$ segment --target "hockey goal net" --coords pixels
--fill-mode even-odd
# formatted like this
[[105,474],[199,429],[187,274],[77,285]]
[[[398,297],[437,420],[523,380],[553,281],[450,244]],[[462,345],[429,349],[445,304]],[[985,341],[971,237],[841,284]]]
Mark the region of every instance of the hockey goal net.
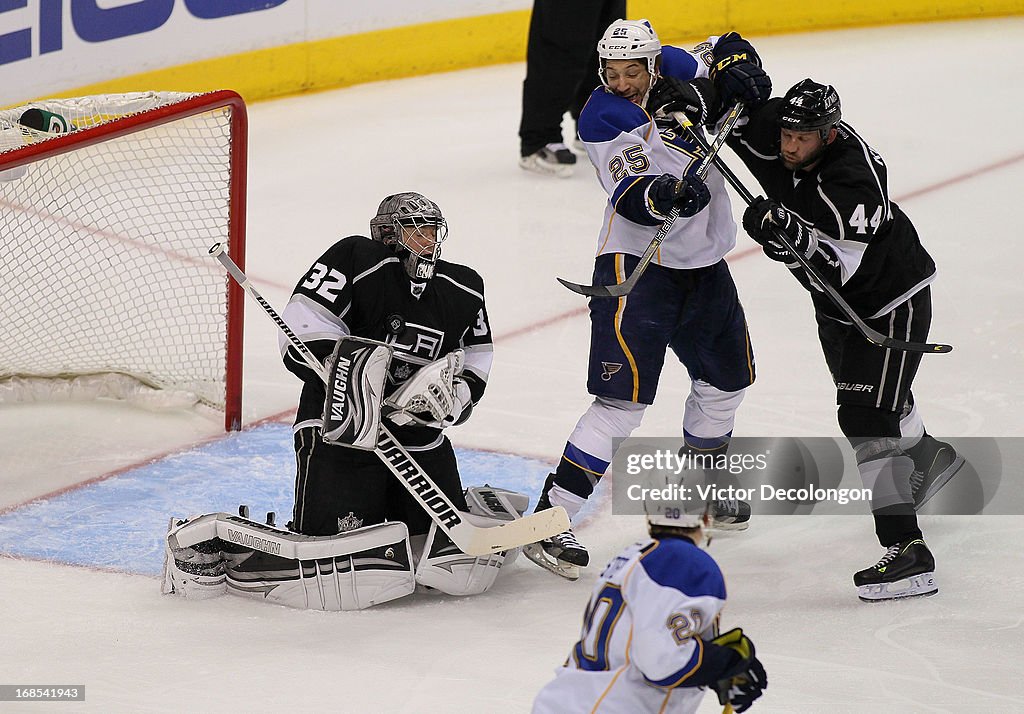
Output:
[[244,267],[245,184],[247,125],[245,105],[235,92],[221,91],[197,95],[153,92],[46,100],[0,112],[0,233],[3,249],[3,278],[0,282],[3,336],[0,340],[0,402],[59,398],[142,397],[143,404],[199,403],[224,411],[226,429],[239,429],[241,406],[242,294],[207,253],[212,243],[225,243],[233,260]]

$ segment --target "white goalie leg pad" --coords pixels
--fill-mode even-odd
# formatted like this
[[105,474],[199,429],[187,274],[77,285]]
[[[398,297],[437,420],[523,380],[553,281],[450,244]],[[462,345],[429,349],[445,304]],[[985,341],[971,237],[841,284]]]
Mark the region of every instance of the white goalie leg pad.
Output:
[[392,354],[390,346],[377,342],[348,336],[339,339],[327,363],[328,379],[323,418],[324,424],[322,439],[326,442],[367,450],[376,448],[381,422],[381,412],[384,387]]
[[484,486],[467,487],[465,494],[469,512],[475,515],[495,518],[508,521],[521,517],[529,506],[529,496],[521,493],[498,487],[493,487],[485,484]]
[[[528,495],[494,486],[485,485],[481,487],[477,486],[467,488],[465,495],[469,513],[476,516],[504,521],[509,521],[523,516],[529,506],[530,499]],[[506,551],[502,567],[507,568],[516,560],[522,551],[521,546]]]
[[208,514],[181,520],[171,517],[165,545],[165,553],[161,590],[162,594],[172,594],[192,600],[205,600],[223,595],[227,589],[224,562],[217,530],[218,514]]
[[390,522],[363,527],[334,536],[305,536],[231,516],[221,520],[224,544],[228,593],[248,597],[296,608],[330,611],[362,609],[411,594],[416,589],[407,526],[400,522]]
[[[490,555],[472,556],[463,552],[438,528],[436,523],[432,523],[415,574],[416,583],[450,595],[461,596],[477,595],[489,590],[494,583],[502,567],[516,558],[522,548],[516,548]],[[464,513],[466,520],[479,527],[493,527],[508,521],[508,519]]]

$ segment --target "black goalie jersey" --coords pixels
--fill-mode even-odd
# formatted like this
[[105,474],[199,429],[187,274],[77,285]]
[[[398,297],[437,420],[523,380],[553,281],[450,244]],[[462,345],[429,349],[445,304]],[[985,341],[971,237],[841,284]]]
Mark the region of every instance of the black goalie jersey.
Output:
[[[322,363],[330,354],[339,338],[347,334],[389,343],[394,350],[385,395],[389,395],[420,367],[462,347],[466,355],[463,377],[469,385],[474,405],[483,394],[492,359],[492,340],[484,300],[482,278],[471,268],[438,260],[434,277],[425,282],[411,281],[395,253],[383,244],[362,236],[351,236],[338,241],[315,262],[297,284],[282,318]],[[282,335],[280,345],[285,366],[304,381],[294,428],[322,425],[325,390],[322,380],[306,365]],[[406,446],[425,446],[437,441],[439,430],[411,425],[393,432]]]
[[[780,132],[777,118],[782,99],[773,99],[752,114],[748,123],[735,131],[728,142],[751,171],[769,197],[814,227],[820,244],[811,261],[863,319],[882,316],[933,281],[936,265],[922,246],[912,222],[888,196],[887,167],[879,155],[847,123],[838,123],[836,140],[826,148],[822,161],[810,171],[789,171],[778,157]],[[832,317],[846,321],[820,289],[811,289],[816,310]],[[799,266],[793,272],[807,288],[809,279]]]

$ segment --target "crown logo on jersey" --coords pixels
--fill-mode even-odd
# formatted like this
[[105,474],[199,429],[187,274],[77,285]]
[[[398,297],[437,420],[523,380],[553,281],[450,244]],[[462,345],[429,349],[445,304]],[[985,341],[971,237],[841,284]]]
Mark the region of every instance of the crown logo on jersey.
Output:
[[342,533],[360,528],[363,524],[363,520],[355,516],[354,512],[350,512],[346,517],[338,519],[338,532]]

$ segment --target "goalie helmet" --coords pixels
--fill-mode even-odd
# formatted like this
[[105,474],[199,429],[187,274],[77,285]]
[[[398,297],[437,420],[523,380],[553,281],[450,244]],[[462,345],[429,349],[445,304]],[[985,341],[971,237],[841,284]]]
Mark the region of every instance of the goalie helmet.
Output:
[[392,248],[401,260],[409,277],[416,280],[426,280],[434,276],[435,266],[441,255],[440,246],[447,236],[447,224],[438,206],[421,194],[413,192],[404,192],[385,197],[378,208],[377,213],[370,221],[370,237]]
[[818,131],[822,139],[826,138],[830,129],[841,120],[841,105],[838,93],[831,85],[823,85],[808,78],[796,83],[785,95],[778,119],[781,128],[799,132]]
[[618,20],[609,25],[597,46],[599,58],[599,76],[603,85],[607,87],[605,68],[608,60],[644,60],[648,71],[653,78],[656,72],[662,47],[659,37],[646,19],[640,20]]

